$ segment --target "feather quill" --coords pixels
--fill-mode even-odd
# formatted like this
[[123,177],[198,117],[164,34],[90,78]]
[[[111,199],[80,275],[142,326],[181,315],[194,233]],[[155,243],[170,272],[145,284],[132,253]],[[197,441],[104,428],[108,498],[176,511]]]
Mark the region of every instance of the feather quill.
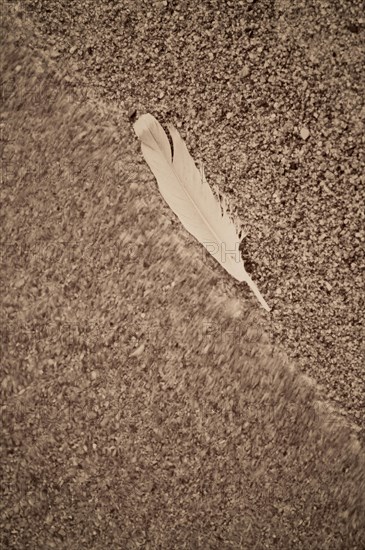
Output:
[[144,114],[134,123],[134,130],[141,142],[142,153],[157,181],[160,192],[167,203],[180,220],[183,225],[207,250],[222,266],[228,273],[240,282],[245,281],[250,287],[265,310],[270,311],[269,307],[255,284],[246,271],[239,249],[240,238],[235,225],[229,216],[226,202],[217,200],[204,176],[204,172],[199,171],[184,142],[173,125],[168,126],[173,145],[173,155],[167,135],[157,120],[150,114]]

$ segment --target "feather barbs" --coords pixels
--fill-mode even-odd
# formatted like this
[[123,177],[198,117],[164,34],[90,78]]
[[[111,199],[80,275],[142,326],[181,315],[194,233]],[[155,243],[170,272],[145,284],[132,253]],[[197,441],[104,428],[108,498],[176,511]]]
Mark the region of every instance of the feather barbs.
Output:
[[239,281],[245,281],[250,287],[264,308],[269,312],[269,307],[256,286],[246,271],[239,250],[239,245],[244,235],[240,232],[230,216],[227,202],[217,199],[206,180],[203,168],[199,171],[184,142],[174,126],[168,126],[173,146],[173,155],[167,135],[157,120],[150,114],[144,114],[134,124],[135,133],[141,141],[142,153],[157,181],[160,192],[167,203],[180,220],[183,225],[206,249],[220,264],[228,273]]

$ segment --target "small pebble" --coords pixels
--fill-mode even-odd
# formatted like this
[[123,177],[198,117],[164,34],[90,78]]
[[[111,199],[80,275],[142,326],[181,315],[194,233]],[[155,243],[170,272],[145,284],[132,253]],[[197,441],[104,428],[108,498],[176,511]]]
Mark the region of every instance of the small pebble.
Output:
[[308,129],[309,128],[303,127],[300,131],[300,135],[303,140],[305,140],[309,137],[310,133]]
[[250,71],[248,66],[244,66],[241,70],[240,73],[241,77],[247,77],[249,75]]
[[128,356],[131,357],[136,357],[140,356],[143,352],[145,348],[145,344],[143,343],[133,352]]
[[50,56],[52,59],[56,59],[57,58],[61,55],[59,50],[55,49],[52,49],[50,52]]

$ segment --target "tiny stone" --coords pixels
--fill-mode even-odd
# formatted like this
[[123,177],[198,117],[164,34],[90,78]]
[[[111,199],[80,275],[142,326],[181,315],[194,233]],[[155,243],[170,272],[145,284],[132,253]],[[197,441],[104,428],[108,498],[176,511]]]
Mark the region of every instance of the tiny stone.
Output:
[[69,52],[71,55],[75,53],[77,49],[77,46],[72,46],[69,50]]
[[281,201],[280,195],[278,193],[274,193],[273,197],[276,203],[279,204]]
[[136,357],[140,356],[143,352],[145,348],[145,344],[143,343],[133,352],[128,356],[131,357]]
[[57,58],[61,55],[60,54],[59,50],[55,49],[54,49],[50,51],[50,57],[53,59]]
[[249,68],[247,65],[243,67],[240,72],[241,77],[246,77],[248,76],[250,71],[249,72]]
[[353,23],[352,23],[348,25],[347,28],[351,33],[358,34],[359,32],[359,26]]
[[26,280],[22,277],[16,281],[14,285],[14,287],[18,289],[19,288],[20,288],[24,285],[25,281]]
[[309,137],[310,133],[308,129],[309,128],[303,127],[300,131],[300,135],[303,140],[305,140]]

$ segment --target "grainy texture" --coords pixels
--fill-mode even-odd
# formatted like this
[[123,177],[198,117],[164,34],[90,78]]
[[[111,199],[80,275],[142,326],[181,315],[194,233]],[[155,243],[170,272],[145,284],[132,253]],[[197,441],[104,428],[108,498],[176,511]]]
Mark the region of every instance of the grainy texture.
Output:
[[221,1],[150,2],[138,0],[101,3],[90,0],[83,2],[25,0],[22,4],[42,34],[38,41],[46,45],[53,59],[68,72],[65,78],[70,86],[86,85],[97,96],[119,102],[121,114],[138,109],[140,113],[150,112],[164,123],[171,121],[180,129],[194,157],[203,158],[208,181],[219,186],[240,216],[247,231],[246,256],[253,275],[273,309],[268,330],[304,371],[324,387],[327,396],[359,425],[365,421],[364,282],[365,248],[364,211],[365,198],[364,165],[364,74],[363,70],[365,18],[359,1]]
[[[5,93],[1,124],[3,149],[1,262],[2,362],[1,395],[1,543],[3,549],[106,549],[296,549],[361,550],[365,543],[365,455],[356,424],[361,418],[362,371],[356,357],[360,355],[355,323],[360,323],[361,299],[357,258],[348,308],[336,318],[336,308],[308,287],[308,295],[297,294],[296,305],[307,314],[307,300],[316,301],[318,323],[332,315],[334,338],[345,322],[352,329],[351,344],[340,360],[325,361],[325,350],[317,341],[318,333],[304,314],[300,324],[294,313],[293,304],[275,296],[275,285],[288,280],[277,259],[264,271],[262,257],[284,253],[281,231],[292,231],[290,210],[281,209],[282,226],[264,240],[253,235],[251,254],[258,264],[256,275],[268,284],[267,297],[276,307],[272,326],[248,290],[232,282],[211,258],[202,258],[200,246],[177,225],[159,196],[129,126],[110,96],[103,103],[98,93],[88,94],[86,88],[71,90],[76,74],[70,64],[66,24],[77,4],[26,2],[3,20],[2,75]],[[207,117],[188,115],[183,108],[184,94],[170,85],[175,114],[190,139],[209,134],[207,171],[230,175],[222,189],[232,184],[237,208],[245,208],[245,222],[262,231],[262,223],[276,225],[279,213],[266,201],[275,173],[258,140],[257,161],[236,162],[225,147],[233,143],[229,124],[210,119],[212,133],[208,132]],[[148,8],[131,1],[128,16],[126,4],[116,3],[125,19],[119,50],[134,83],[141,42],[133,20],[149,11],[151,28],[163,17],[167,19],[170,3],[158,2]],[[284,352],[297,353],[299,358],[319,352],[304,368],[324,384],[323,396],[335,397],[348,414],[346,423],[320,399],[317,385],[301,375]],[[103,32],[91,32],[103,8],[96,8],[90,19],[87,2],[71,27],[79,30],[77,47],[81,49],[86,31],[97,43],[119,37],[104,24]],[[155,106],[142,70],[137,88],[127,97],[126,75],[118,83],[126,106],[137,98],[143,109],[167,117],[169,102]],[[220,14],[223,22],[212,38],[211,53],[226,53],[218,34],[237,24],[234,3]],[[109,83],[112,76],[97,76],[96,59],[87,66],[80,55],[80,80]],[[261,117],[251,114],[248,145],[266,134]],[[357,219],[352,196],[342,184],[337,192],[346,205],[351,227]],[[343,160],[344,172],[353,166],[360,179],[360,135],[352,164]],[[34,9],[34,23],[41,24],[42,33],[36,35],[22,6]],[[179,29],[161,24],[158,36],[174,38]],[[41,53],[46,28],[53,43],[51,52]],[[319,270],[331,260],[315,247]],[[296,248],[288,241],[285,252],[298,261],[298,243]],[[324,13],[330,26],[339,20],[327,5]],[[163,56],[155,66],[155,82],[166,67]],[[237,167],[262,173],[238,179]],[[286,269],[303,286],[293,260]],[[301,198],[310,202],[312,194],[297,175],[303,187]],[[299,330],[301,343],[288,339],[289,330]],[[151,29],[148,48],[153,58],[155,37]],[[181,49],[194,43],[184,31]],[[191,35],[197,32],[200,11],[191,25]],[[265,28],[267,14],[263,10],[258,32]],[[277,332],[276,348],[271,340],[270,325]],[[317,163],[304,159],[301,171]],[[340,366],[346,380],[330,369]],[[182,69],[181,64],[168,77],[174,79]],[[186,91],[193,101],[195,82]],[[283,340],[283,354],[278,354],[277,341]],[[192,64],[192,74],[198,82],[199,72]],[[268,248],[269,239],[277,240],[275,249]],[[210,107],[223,101],[219,94]],[[353,25],[362,32],[358,17]],[[350,399],[341,390],[349,387]]]

